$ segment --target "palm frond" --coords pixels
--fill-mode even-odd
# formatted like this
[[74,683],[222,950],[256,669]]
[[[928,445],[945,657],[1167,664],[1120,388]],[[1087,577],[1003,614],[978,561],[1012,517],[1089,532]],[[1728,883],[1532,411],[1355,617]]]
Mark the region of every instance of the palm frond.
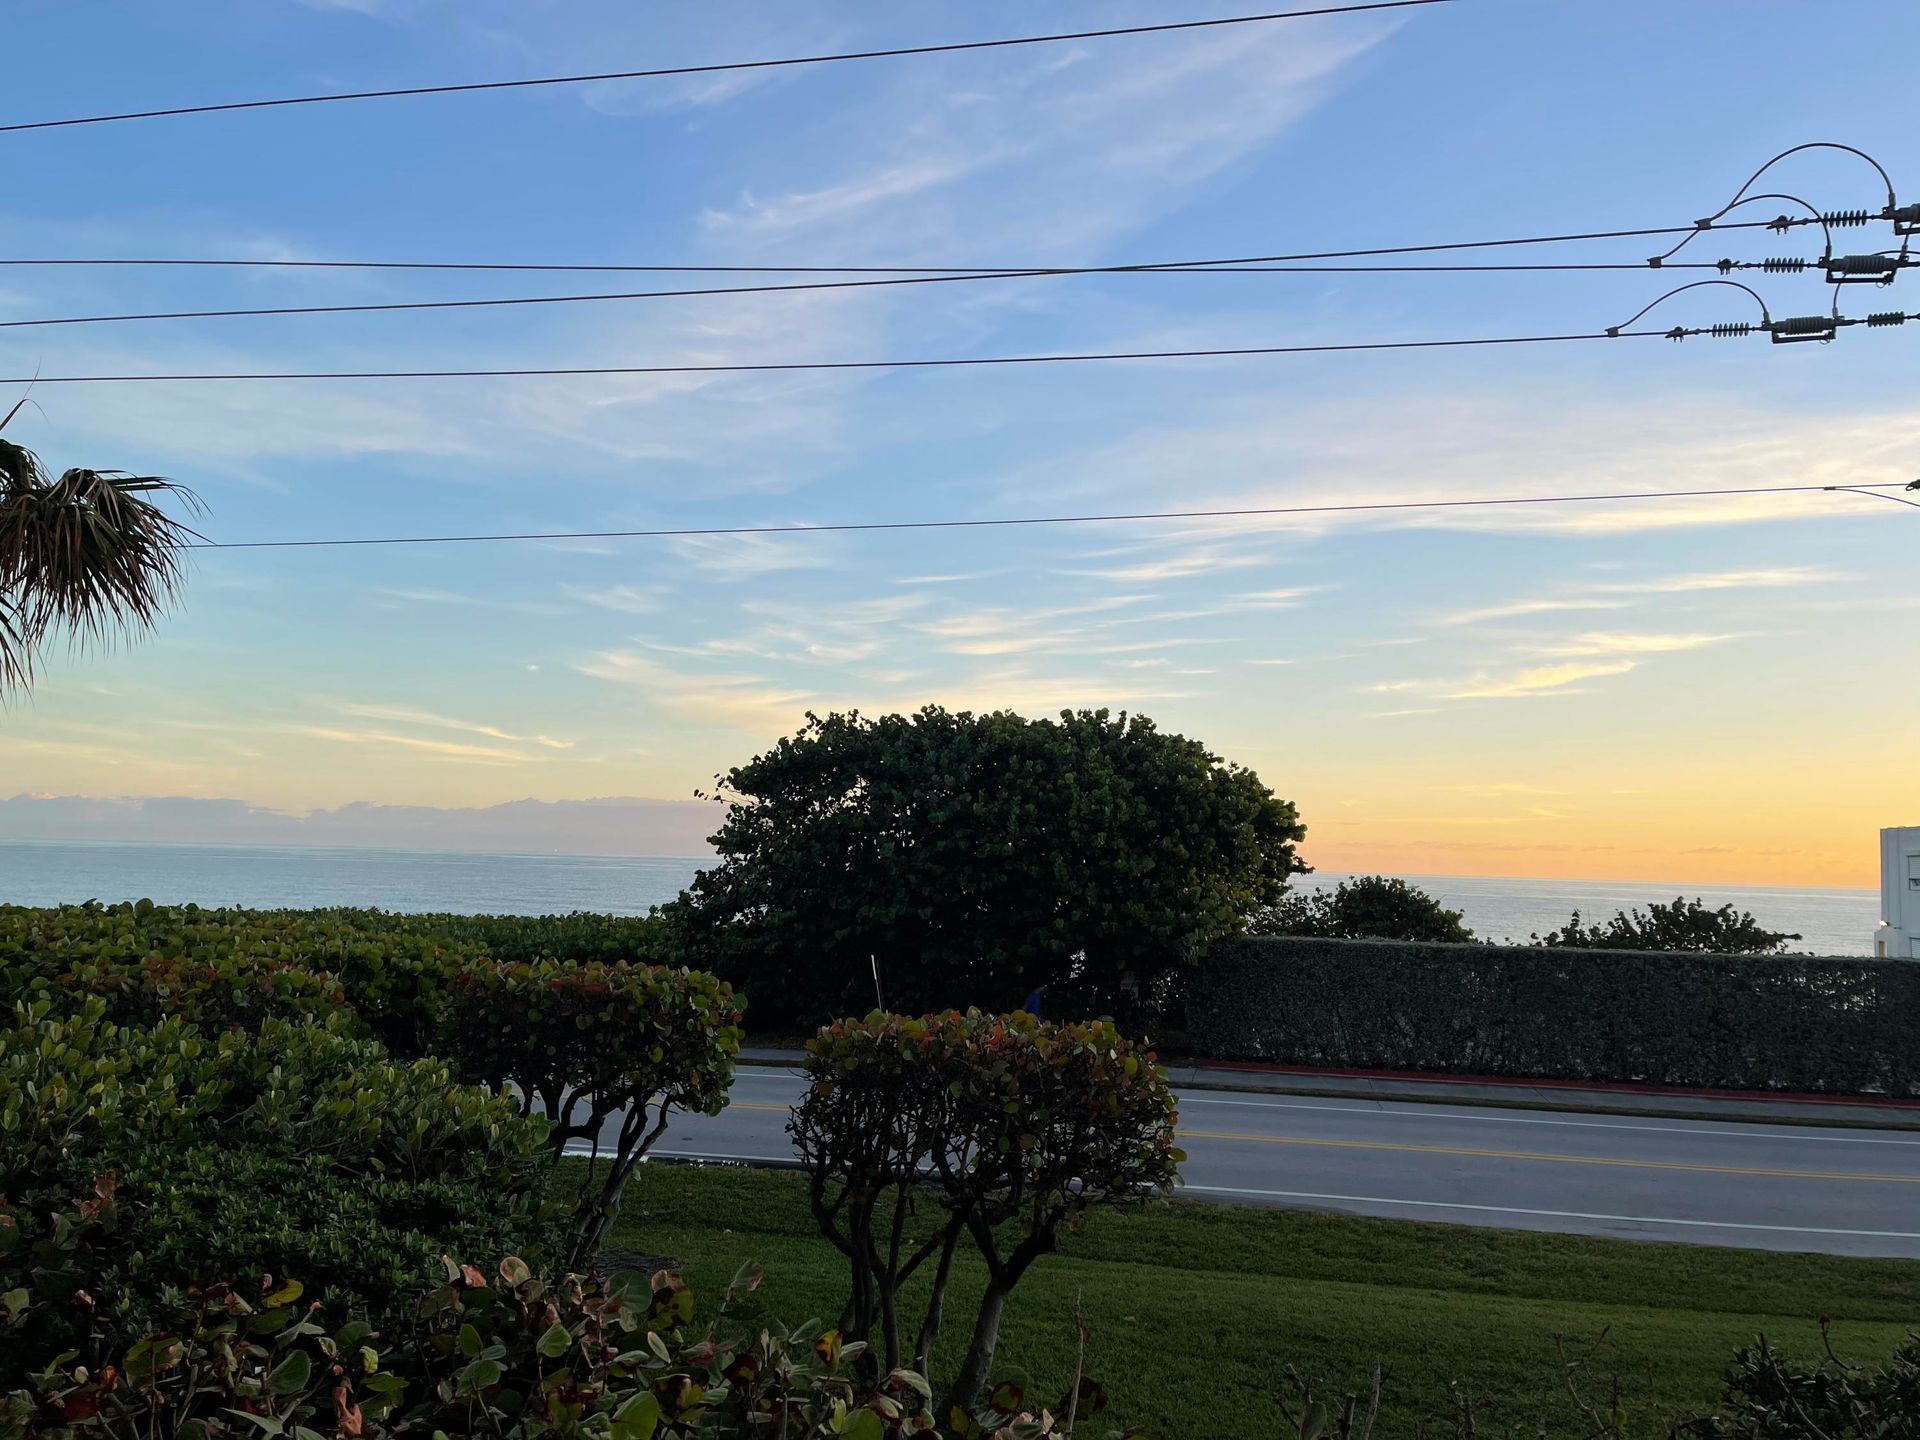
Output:
[[37,655],[51,635],[64,631],[76,647],[106,643],[119,636],[145,634],[179,601],[186,577],[187,547],[203,537],[149,497],[177,498],[195,515],[205,510],[191,490],[163,477],[75,467],[52,479],[31,450],[0,438],[0,694],[30,684]]

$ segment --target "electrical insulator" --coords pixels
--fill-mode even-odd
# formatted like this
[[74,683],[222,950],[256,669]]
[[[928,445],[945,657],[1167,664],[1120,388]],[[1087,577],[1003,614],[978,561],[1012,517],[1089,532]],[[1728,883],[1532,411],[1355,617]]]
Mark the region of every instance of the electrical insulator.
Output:
[[1763,326],[1770,332],[1773,343],[1799,343],[1811,341],[1831,341],[1837,334],[1838,323],[1832,316],[1815,316],[1789,317],[1768,322]]
[[1808,267],[1810,262],[1803,258],[1771,258],[1761,261],[1760,267],[1764,274],[1792,274],[1803,273]]
[[1726,322],[1711,326],[1707,332],[1711,338],[1740,338],[1750,335],[1755,327],[1749,322]]
[[1847,228],[1864,226],[1875,217],[1865,209],[1821,212],[1820,218],[1830,228]]
[[1909,316],[1902,312],[1881,312],[1870,314],[1865,318],[1865,324],[1871,328],[1877,328],[1902,325],[1908,322]]
[[1835,284],[1854,283],[1890,284],[1894,279],[1899,264],[1894,257],[1873,255],[1851,255],[1827,258],[1824,262],[1827,282]]
[[1920,202],[1897,207],[1889,206],[1882,216],[1892,222],[1894,232],[1899,235],[1920,234]]

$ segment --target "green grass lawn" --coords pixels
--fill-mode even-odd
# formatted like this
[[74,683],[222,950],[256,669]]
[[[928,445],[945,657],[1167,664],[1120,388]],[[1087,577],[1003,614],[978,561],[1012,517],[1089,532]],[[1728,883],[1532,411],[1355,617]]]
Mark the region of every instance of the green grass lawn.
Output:
[[[1542,1416],[1571,1433],[1572,1409],[1557,1367],[1556,1334],[1575,1351],[1607,1332],[1592,1385],[1619,1374],[1637,1433],[1663,1436],[1668,1413],[1711,1406],[1734,1349],[1760,1332],[1807,1358],[1818,1352],[1817,1315],[1833,1316],[1836,1345],[1852,1359],[1881,1364],[1906,1329],[1920,1327],[1920,1264],[1574,1238],[1178,1201],[1129,1215],[1098,1215],[1027,1275],[1008,1309],[997,1364],[1048,1402],[1064,1390],[1072,1370],[1076,1299],[1091,1330],[1086,1369],[1110,1389],[1117,1422],[1160,1428],[1176,1440],[1272,1440],[1287,1433],[1274,1409],[1289,1365],[1330,1385],[1360,1387],[1376,1361],[1392,1372],[1380,1439],[1413,1435],[1417,1419],[1445,1411],[1450,1380],[1491,1399],[1480,1434],[1533,1433]],[[708,1312],[742,1261],[760,1260],[768,1271],[759,1299],[783,1323],[835,1318],[847,1292],[843,1259],[813,1231],[802,1177],[792,1172],[651,1164],[634,1176],[611,1245],[675,1258]],[[958,1360],[978,1293],[978,1270],[957,1268],[935,1370]]]

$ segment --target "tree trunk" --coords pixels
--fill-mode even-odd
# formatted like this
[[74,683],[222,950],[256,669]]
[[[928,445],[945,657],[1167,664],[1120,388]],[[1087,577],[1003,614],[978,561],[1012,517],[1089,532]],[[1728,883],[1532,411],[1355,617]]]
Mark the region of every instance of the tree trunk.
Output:
[[915,1349],[914,1365],[919,1374],[931,1381],[931,1352],[942,1324],[945,1294],[948,1286],[954,1254],[963,1231],[958,1222],[951,1221],[943,1243],[927,1306]]
[[971,1414],[978,1402],[980,1393],[990,1373],[1005,1305],[1011,1290],[1011,1284],[1004,1285],[997,1281],[990,1281],[982,1299],[969,1345],[949,1396],[949,1407],[957,1406]]

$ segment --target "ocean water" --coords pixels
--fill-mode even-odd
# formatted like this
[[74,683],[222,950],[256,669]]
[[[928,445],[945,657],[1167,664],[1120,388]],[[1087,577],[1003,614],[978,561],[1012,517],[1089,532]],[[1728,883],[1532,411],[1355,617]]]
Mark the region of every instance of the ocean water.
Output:
[[[369,906],[392,910],[535,914],[583,910],[637,915],[674,897],[705,861],[699,857],[607,856],[208,845],[0,842],[0,902],[36,905],[150,898],[157,902],[260,907]],[[1682,895],[1749,911],[1765,927],[1802,934],[1795,948],[1834,955],[1871,953],[1871,936],[1880,919],[1878,893],[1872,890],[1706,886],[1675,883],[1474,877],[1406,876],[1453,909],[1484,939],[1520,941],[1563,924],[1575,907],[1589,920]],[[1329,886],[1346,877],[1320,872],[1299,882],[1306,888]]]

